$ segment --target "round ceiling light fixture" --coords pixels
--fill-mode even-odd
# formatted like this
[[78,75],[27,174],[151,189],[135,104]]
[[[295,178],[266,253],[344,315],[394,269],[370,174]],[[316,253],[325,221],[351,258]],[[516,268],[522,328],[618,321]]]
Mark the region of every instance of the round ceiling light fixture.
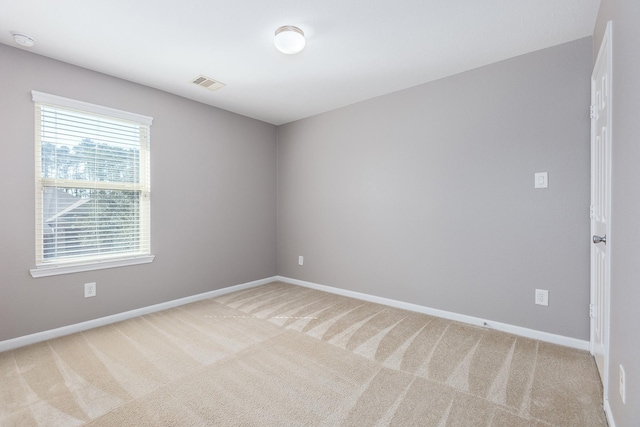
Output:
[[31,37],[25,34],[12,31],[11,34],[13,36],[15,43],[21,46],[26,47],[33,47],[35,43],[35,40]]
[[279,51],[285,54],[296,54],[304,49],[306,42],[303,31],[299,28],[294,26],[283,26],[278,28],[275,32],[274,44]]

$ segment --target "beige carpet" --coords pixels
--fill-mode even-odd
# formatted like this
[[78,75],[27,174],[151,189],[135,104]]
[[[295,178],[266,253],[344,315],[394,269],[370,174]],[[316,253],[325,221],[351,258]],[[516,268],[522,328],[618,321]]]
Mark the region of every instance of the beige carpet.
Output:
[[218,297],[0,354],[0,426],[290,426],[536,426],[606,426],[601,397],[602,391],[593,359],[588,353],[446,320],[277,282]]

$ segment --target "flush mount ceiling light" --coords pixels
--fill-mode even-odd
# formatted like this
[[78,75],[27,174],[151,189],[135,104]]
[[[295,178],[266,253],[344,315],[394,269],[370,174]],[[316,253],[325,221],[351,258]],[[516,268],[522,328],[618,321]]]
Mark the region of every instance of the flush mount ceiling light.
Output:
[[13,36],[15,43],[21,46],[26,47],[30,47],[34,46],[35,42],[35,40],[31,37],[25,34],[20,33],[12,31],[11,34]]
[[285,54],[296,54],[303,50],[306,43],[303,31],[299,28],[294,26],[282,26],[275,31],[274,44],[279,51]]

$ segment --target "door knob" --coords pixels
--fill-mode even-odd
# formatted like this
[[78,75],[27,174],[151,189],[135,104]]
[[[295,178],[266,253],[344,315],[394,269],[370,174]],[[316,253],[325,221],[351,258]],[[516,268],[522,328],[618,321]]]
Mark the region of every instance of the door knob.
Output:
[[601,243],[605,243],[606,245],[606,235],[602,236],[593,235],[593,242],[594,244]]

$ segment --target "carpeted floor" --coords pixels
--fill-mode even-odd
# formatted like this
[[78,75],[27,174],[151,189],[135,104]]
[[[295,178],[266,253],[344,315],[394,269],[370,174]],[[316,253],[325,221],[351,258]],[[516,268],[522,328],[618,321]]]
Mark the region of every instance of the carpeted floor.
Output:
[[464,324],[278,282],[179,307],[0,354],[0,426],[248,426],[490,426],[495,427],[606,426],[601,397],[602,389],[593,359],[588,353]]

